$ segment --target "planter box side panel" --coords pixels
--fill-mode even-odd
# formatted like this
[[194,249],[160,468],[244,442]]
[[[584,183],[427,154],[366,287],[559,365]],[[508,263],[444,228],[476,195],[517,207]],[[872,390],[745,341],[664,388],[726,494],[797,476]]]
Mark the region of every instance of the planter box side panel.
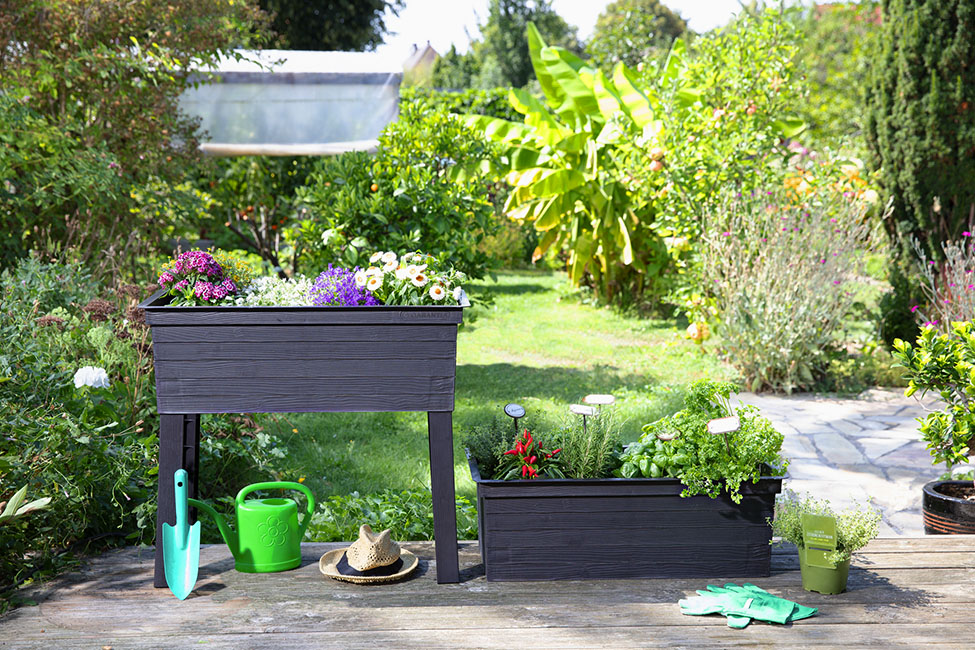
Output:
[[758,577],[770,575],[771,531],[764,518],[773,516],[774,492],[766,495],[747,496],[737,505],[725,496],[713,500],[706,497],[652,496],[590,496],[519,498],[477,498],[484,527],[481,534],[487,579],[493,581],[576,579],[696,577]]
[[159,413],[447,411],[453,411],[457,328],[455,324],[417,325],[310,325],[306,324],[236,325],[156,325],[152,328]]

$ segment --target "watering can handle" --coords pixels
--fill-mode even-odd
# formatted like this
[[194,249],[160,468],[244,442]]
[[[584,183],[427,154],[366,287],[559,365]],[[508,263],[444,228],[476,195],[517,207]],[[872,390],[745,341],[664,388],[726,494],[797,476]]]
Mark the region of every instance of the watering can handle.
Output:
[[257,490],[283,489],[301,491],[306,497],[306,514],[299,526],[299,538],[303,536],[315,508],[316,503],[314,497],[309,488],[299,483],[275,481],[258,483],[246,486],[240,490],[236,497],[236,507],[240,507],[243,503],[246,495]]

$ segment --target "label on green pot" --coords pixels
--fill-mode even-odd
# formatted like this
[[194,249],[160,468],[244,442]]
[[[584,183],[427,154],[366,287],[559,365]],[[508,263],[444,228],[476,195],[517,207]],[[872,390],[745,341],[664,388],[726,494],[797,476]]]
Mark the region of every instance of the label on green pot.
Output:
[[835,551],[837,546],[836,529],[836,522],[833,517],[820,515],[802,514],[803,543],[806,550],[806,563],[811,566],[834,569],[835,564],[827,560],[827,556]]

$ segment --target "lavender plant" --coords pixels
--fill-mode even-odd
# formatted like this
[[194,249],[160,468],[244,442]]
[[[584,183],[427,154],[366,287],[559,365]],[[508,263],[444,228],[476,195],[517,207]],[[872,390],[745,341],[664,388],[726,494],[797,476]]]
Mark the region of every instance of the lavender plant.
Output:
[[869,246],[871,230],[865,219],[866,202],[828,189],[816,190],[810,187],[799,193],[791,189],[729,196],[718,211],[706,218],[707,233],[704,254],[704,283],[715,300],[724,347],[730,362],[741,372],[749,389],[791,392],[811,385],[828,364],[827,351],[835,345],[834,336],[855,300],[848,283],[855,275]]
[[314,282],[310,291],[310,296],[313,304],[317,306],[339,306],[378,305],[378,301],[372,293],[356,282],[356,274],[362,271],[357,267],[352,270],[339,267],[334,267],[330,264],[327,270],[320,274]]

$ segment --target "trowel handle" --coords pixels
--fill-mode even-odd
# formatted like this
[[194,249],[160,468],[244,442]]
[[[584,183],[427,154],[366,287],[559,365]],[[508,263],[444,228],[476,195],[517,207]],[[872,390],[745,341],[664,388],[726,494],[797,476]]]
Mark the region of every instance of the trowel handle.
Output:
[[189,529],[188,506],[188,473],[183,469],[177,469],[174,475],[175,523],[175,534],[179,551],[186,550],[188,545]]
[[257,490],[283,489],[288,490],[294,490],[302,492],[306,498],[306,514],[299,526],[299,536],[303,536],[306,528],[310,522],[310,518],[314,511],[316,503],[314,497],[309,488],[300,483],[275,481],[276,482],[266,482],[253,484],[242,488],[236,497],[236,508],[242,505],[247,494]]

